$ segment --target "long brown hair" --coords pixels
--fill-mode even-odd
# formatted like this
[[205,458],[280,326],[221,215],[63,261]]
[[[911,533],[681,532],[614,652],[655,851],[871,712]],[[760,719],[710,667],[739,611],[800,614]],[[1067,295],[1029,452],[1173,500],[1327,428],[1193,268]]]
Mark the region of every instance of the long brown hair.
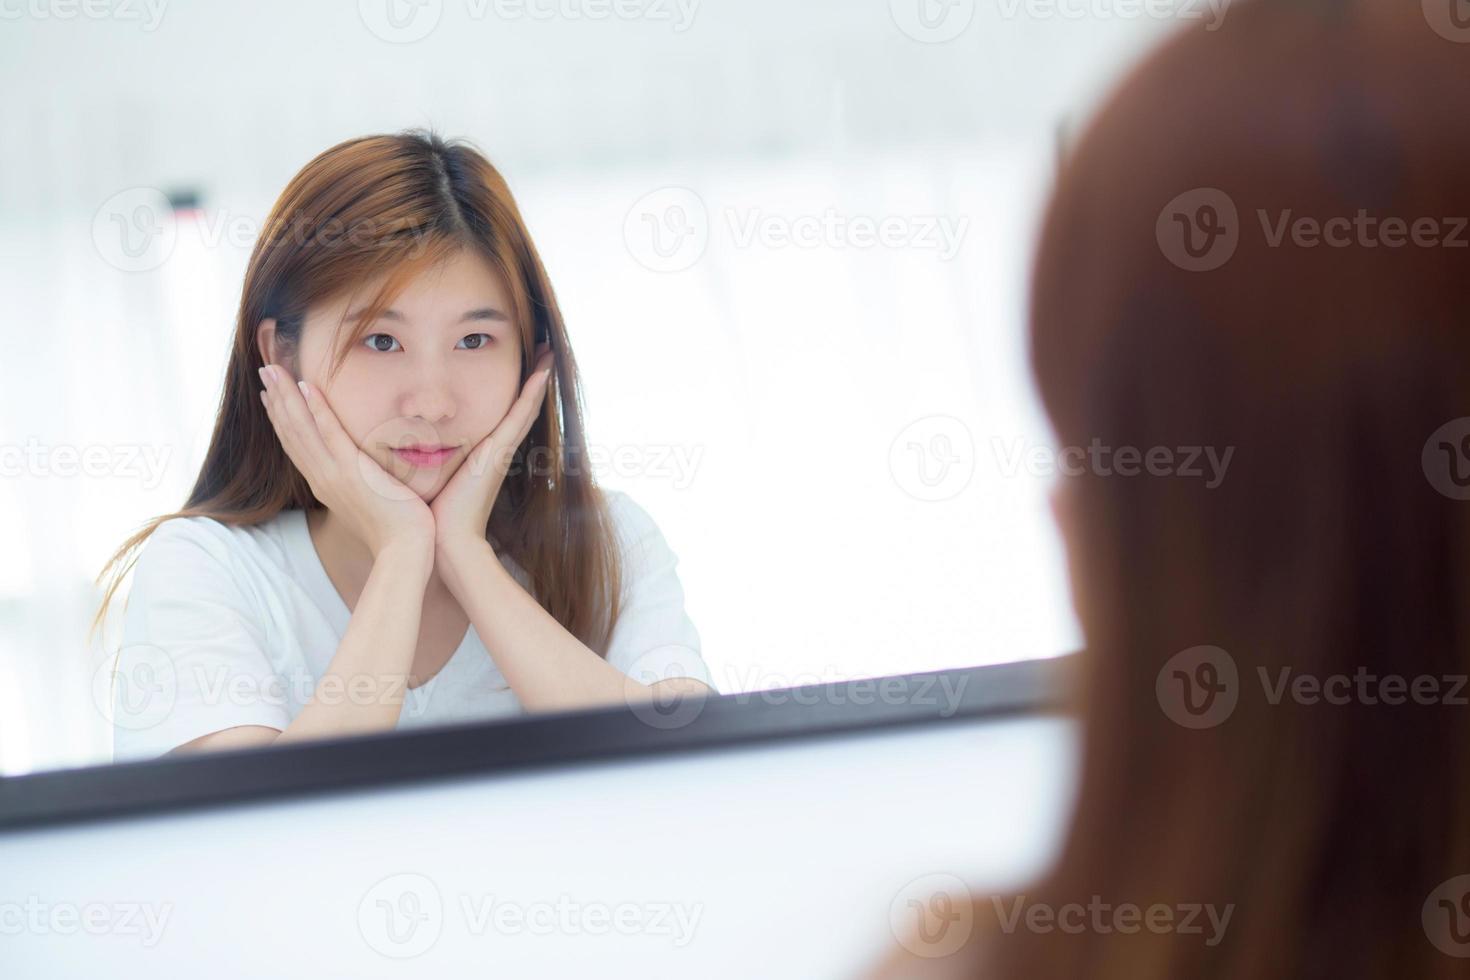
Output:
[[[1045,219],[1030,295],[1033,369],[1061,446],[1135,447],[1234,449],[1223,480],[1084,470],[1062,486],[1077,610],[1086,642],[1077,686],[1083,762],[1074,817],[1053,872],[1022,895],[975,898],[968,908],[978,924],[965,952],[930,962],[898,957],[891,975],[1009,978],[1464,977],[1467,965],[1435,947],[1436,888],[1470,869],[1470,715],[1461,686],[1470,670],[1470,504],[1439,464],[1435,434],[1452,425],[1451,452],[1470,449],[1470,50],[1437,34],[1415,0],[1237,2],[1219,30],[1191,29],[1173,39],[1126,79],[1065,162]],[[1138,907],[1212,906],[1231,917],[1216,943],[1178,929],[1035,929],[1010,917],[1018,907],[1090,905]],[[1175,657],[1235,667],[1234,705],[1192,722],[1172,699]],[[1434,678],[1429,704],[1355,679]],[[1293,691],[1301,676],[1352,679],[1346,700]],[[1208,251],[1205,225],[1233,235]]]
[[177,517],[205,516],[230,525],[257,525],[285,510],[322,507],[282,447],[256,394],[262,360],[256,340],[257,326],[267,317],[276,319],[278,339],[289,353],[296,347],[309,307],[330,301],[379,276],[385,281],[350,337],[340,338],[334,367],[415,274],[462,249],[471,249],[495,267],[508,287],[522,350],[521,382],[528,378],[537,342],[550,342],[556,361],[541,413],[515,456],[485,531],[527,574],[536,600],[573,635],[603,654],[619,611],[620,564],[606,503],[589,470],[576,363],[550,281],[504,178],[473,145],[422,131],[350,139],[321,153],[293,178],[278,199],[255,246],[246,271],[233,345],[213,434],[199,476],[182,510],[150,520],[106,564],[98,581],[111,576],[92,627],[95,631],[145,539],[163,522]]

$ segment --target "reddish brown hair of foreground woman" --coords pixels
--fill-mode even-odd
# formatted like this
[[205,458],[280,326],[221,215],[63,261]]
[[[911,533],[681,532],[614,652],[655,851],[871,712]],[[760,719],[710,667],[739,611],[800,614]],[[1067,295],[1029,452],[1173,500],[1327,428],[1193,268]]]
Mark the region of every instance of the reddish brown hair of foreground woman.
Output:
[[[1093,471],[1064,479],[1058,497],[1085,646],[1076,688],[1084,757],[1074,818],[1051,873],[1022,894],[974,897],[972,936],[958,952],[928,959],[918,936],[880,970],[882,976],[1149,980],[1153,978],[1467,977],[1470,963],[1470,877],[1470,815],[1470,689],[1470,499],[1470,341],[1470,48],[1435,30],[1432,5],[1413,0],[1327,2],[1236,3],[1217,30],[1187,29],[1131,73],[1066,159],[1046,217],[1032,285],[1032,354],[1041,394],[1062,446],[1233,448],[1224,480]],[[1011,917],[1018,907],[1167,906],[1211,905],[1231,916],[1218,940],[1169,928],[1041,928]],[[1196,647],[1237,673],[1233,709],[1178,722],[1184,679],[1210,679],[1175,657]],[[1211,217],[1236,240],[1206,236]],[[1299,677],[1331,685],[1314,698]]]

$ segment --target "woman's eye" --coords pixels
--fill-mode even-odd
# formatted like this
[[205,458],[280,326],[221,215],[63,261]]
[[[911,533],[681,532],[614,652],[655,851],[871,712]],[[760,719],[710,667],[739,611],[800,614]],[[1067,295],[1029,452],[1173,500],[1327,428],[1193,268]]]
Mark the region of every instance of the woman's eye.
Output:
[[392,352],[401,348],[396,338],[384,333],[377,333],[366,336],[363,341],[364,345],[375,351],[384,352]]
[[490,343],[492,339],[490,335],[486,333],[478,333],[464,336],[456,346],[456,349],[478,349]]

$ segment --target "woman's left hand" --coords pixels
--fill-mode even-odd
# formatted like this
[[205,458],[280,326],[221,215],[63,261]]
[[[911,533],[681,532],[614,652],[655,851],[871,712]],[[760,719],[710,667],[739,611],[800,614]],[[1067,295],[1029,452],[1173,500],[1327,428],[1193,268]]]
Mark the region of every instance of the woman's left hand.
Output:
[[529,432],[540,412],[552,368],[553,354],[548,345],[542,344],[530,377],[523,386],[520,394],[500,423],[472,451],[431,504],[435,525],[436,550],[442,552],[467,543],[484,542],[487,522],[516,450]]

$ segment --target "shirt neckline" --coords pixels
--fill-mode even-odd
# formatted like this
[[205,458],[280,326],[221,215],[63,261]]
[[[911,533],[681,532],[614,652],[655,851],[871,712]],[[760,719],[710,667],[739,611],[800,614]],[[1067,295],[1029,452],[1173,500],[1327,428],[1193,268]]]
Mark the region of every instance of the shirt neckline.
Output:
[[[340,631],[343,635],[353,613],[330,578],[311,538],[305,509],[288,510],[287,530],[291,537],[293,547],[311,581],[309,589],[319,601],[323,599],[331,606],[342,627]],[[418,686],[404,688],[410,696],[426,691],[458,662],[464,659],[461,655],[470,643],[475,630],[471,622],[453,653],[430,678]]]

